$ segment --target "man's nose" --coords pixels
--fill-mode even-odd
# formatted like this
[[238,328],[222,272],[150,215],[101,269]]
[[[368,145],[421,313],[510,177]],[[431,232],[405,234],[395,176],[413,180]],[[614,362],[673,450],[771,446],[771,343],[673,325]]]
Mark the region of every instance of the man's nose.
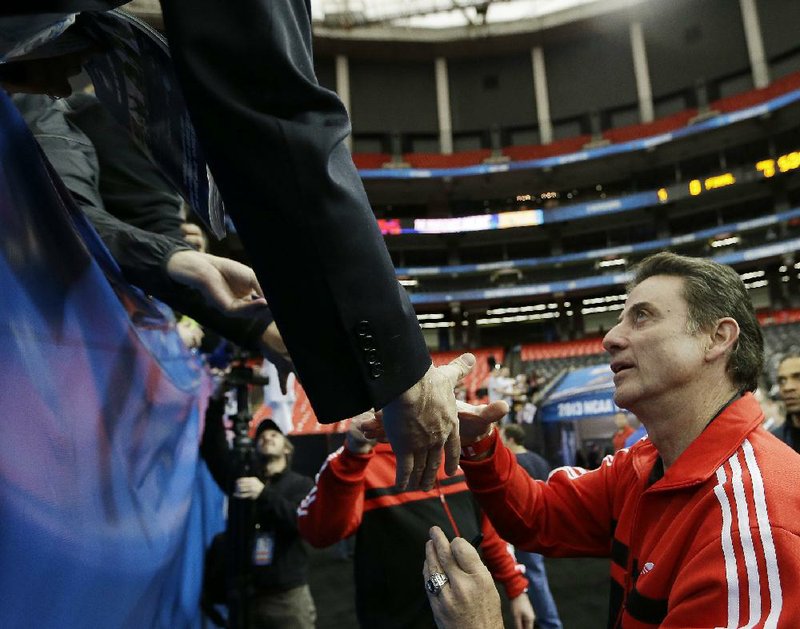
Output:
[[612,354],[625,346],[625,340],[620,330],[621,324],[617,324],[607,332],[603,339],[602,344],[603,348],[607,353]]

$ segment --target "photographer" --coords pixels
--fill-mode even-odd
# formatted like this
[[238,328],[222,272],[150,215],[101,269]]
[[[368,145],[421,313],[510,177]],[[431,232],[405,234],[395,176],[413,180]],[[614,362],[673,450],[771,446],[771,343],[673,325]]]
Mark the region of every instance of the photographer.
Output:
[[[230,497],[227,531],[216,538],[207,557],[206,575],[223,574],[224,594],[230,613],[230,627],[256,629],[306,629],[314,627],[316,612],[307,581],[308,560],[305,548],[298,534],[296,508],[313,485],[312,480],[294,472],[290,468],[293,446],[275,423],[268,419],[259,424],[252,442],[245,436],[249,412],[240,404],[234,425],[236,435],[233,450],[228,446],[222,421],[225,404],[224,383],[209,401],[201,452],[215,480]],[[240,389],[247,384],[236,383]]]

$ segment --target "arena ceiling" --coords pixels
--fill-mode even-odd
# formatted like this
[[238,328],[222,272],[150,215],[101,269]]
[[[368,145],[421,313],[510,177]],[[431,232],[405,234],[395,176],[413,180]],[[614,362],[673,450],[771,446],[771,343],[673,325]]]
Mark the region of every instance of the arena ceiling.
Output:
[[540,18],[578,6],[597,3],[599,0],[312,0],[312,12],[315,22],[320,22],[330,28],[349,28],[371,26],[437,29],[510,22],[522,19]]

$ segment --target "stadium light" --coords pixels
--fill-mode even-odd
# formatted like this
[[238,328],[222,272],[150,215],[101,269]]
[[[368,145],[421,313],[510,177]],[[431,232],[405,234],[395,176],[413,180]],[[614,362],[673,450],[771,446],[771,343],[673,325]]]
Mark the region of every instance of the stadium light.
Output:
[[712,248],[717,248],[734,245],[740,242],[740,238],[737,236],[728,237],[714,240],[710,243]]

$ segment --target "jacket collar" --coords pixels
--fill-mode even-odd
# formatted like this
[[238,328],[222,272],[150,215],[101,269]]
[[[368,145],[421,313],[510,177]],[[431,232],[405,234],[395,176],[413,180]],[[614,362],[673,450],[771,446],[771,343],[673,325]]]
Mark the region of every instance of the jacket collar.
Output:
[[[748,392],[725,408],[686,449],[666,472],[663,477],[652,486],[653,490],[675,489],[705,482],[737,450],[746,437],[763,422],[763,412],[752,394]],[[649,439],[644,441],[633,451],[635,469],[640,478],[646,480],[658,456],[658,451]]]

